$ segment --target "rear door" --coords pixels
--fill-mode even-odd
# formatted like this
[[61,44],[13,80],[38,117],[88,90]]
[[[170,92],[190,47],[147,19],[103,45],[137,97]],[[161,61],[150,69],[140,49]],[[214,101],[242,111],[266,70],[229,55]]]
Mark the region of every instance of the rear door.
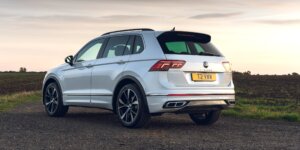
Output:
[[182,60],[186,61],[185,65],[179,69],[170,69],[168,72],[168,81],[174,85],[178,87],[224,87],[229,85],[231,80],[231,72],[224,69],[223,63],[227,62],[226,61],[222,54],[210,43],[210,36],[204,34],[185,32],[166,32],[158,37],[159,42],[168,60]]
[[111,108],[111,104],[114,87],[119,78],[120,78],[123,71],[128,62],[130,54],[132,53],[132,46],[134,38],[133,36],[125,35],[120,35],[118,36],[114,36],[109,38],[105,49],[103,53],[101,58],[95,65],[92,71],[92,77],[91,82],[92,84],[91,95],[92,93],[91,102],[93,105],[110,109]]

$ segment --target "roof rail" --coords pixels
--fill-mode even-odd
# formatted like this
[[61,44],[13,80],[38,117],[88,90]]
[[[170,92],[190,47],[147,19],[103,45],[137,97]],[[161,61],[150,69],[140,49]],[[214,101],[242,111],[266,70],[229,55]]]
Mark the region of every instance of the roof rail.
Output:
[[103,35],[107,35],[113,33],[119,32],[130,31],[138,30],[143,31],[155,31],[153,29],[147,28],[132,28],[134,29],[129,29],[121,30],[113,31],[102,34]]

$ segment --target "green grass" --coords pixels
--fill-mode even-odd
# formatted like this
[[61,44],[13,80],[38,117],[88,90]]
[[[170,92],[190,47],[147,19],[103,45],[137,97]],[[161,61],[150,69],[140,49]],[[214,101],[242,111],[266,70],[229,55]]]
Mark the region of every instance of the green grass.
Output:
[[4,95],[0,95],[0,112],[3,112],[11,109],[17,106],[18,105],[29,102],[37,101],[41,100],[41,92],[39,91],[33,91],[31,92],[23,92],[12,94]]
[[255,99],[238,98],[236,105],[233,109],[228,109],[223,111],[222,114],[226,116],[232,116],[245,118],[260,119],[282,120],[290,121],[295,122],[300,122],[300,105],[295,102],[296,101],[288,100],[281,100],[285,103],[279,103],[275,100]]

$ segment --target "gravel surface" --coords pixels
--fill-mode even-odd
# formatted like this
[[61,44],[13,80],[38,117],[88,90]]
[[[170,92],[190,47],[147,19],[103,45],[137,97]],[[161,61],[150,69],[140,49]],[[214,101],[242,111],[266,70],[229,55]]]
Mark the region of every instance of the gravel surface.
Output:
[[228,117],[222,117],[214,126],[198,126],[194,124],[187,115],[181,115],[167,114],[160,116],[153,117],[149,124],[145,128],[139,129],[128,129],[121,126],[117,118],[112,112],[99,109],[83,108],[70,108],[69,112],[64,118],[56,118],[48,117],[44,111],[41,103],[29,103],[18,107],[9,112],[0,114],[0,149],[98,149],[194,149],[296,149],[300,150],[300,123],[295,123],[280,121],[272,121],[244,119]]

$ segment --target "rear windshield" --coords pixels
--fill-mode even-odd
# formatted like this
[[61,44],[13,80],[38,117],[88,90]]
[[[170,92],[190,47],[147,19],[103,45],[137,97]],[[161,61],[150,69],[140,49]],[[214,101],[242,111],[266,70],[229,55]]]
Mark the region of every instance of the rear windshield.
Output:
[[223,56],[210,42],[210,36],[205,34],[186,32],[181,32],[175,31],[177,32],[171,31],[173,32],[166,32],[157,37],[158,40],[165,54],[169,54],[194,55],[217,56],[219,57]]

